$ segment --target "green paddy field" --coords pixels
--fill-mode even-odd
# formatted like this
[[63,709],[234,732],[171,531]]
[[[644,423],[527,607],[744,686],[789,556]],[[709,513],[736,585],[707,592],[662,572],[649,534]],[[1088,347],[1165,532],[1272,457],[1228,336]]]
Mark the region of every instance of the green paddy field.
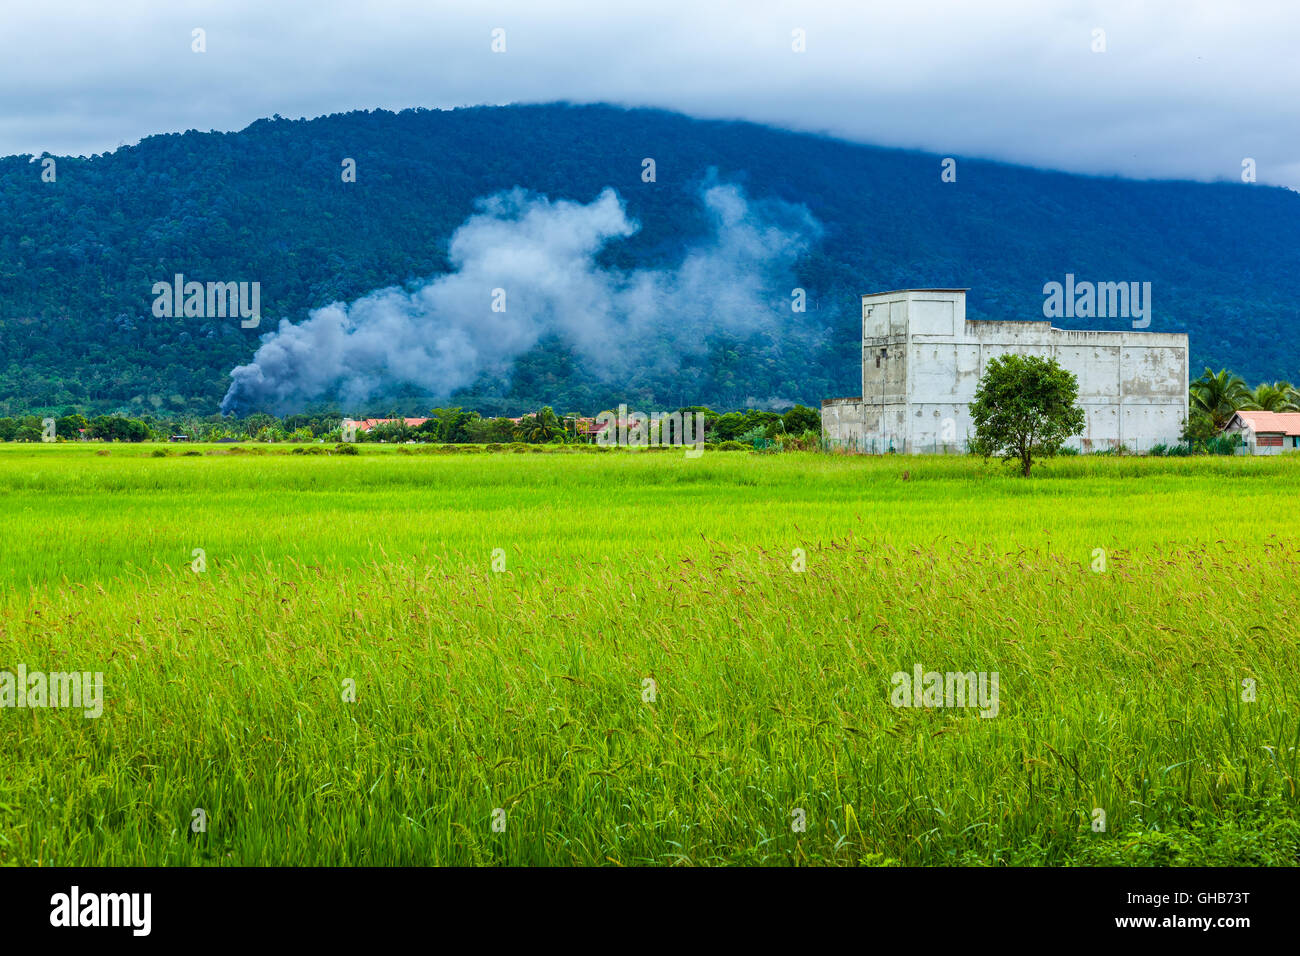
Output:
[[[0,707],[0,864],[25,866],[342,864],[781,865],[1294,865],[1300,862],[1300,459],[1070,457],[1039,465],[1027,481],[1007,467],[966,457],[882,458],[710,451],[695,461],[673,453],[444,453],[363,445],[359,456],[291,454],[292,447],[13,445],[0,445],[0,672],[102,672],[102,716],[64,707]],[[893,706],[893,675],[927,671],[999,675],[997,716],[969,707]]]

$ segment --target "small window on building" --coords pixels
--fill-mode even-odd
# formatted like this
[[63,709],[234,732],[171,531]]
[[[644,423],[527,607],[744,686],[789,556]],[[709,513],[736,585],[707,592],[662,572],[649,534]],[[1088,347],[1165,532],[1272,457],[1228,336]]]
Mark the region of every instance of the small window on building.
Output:
[[1283,441],[1283,436],[1279,435],[1259,435],[1256,442],[1258,447],[1282,447]]

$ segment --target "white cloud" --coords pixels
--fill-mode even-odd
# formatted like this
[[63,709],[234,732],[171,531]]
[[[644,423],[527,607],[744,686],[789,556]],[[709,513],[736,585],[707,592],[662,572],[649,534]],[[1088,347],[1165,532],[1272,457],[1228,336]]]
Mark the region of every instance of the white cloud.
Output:
[[[0,152],[96,153],[152,133],[197,128],[235,129],[274,113],[298,117],[365,108],[432,107],[564,99],[658,106],[709,117],[736,117],[887,145],[916,147],[954,156],[982,156],[1069,170],[1141,176],[1237,179],[1242,157],[1256,158],[1260,181],[1300,186],[1300,61],[1292,49],[1299,14],[1290,0],[1121,2],[913,0],[905,4],[657,1],[653,4],[555,3],[435,4],[382,0],[267,3],[262,0],[165,3],[74,1],[56,5],[7,5],[0,17]],[[507,53],[490,52],[492,28],[506,28]],[[191,29],[207,31],[207,53],[191,53]],[[791,51],[791,30],[806,30],[807,52]],[[1106,32],[1106,53],[1091,52],[1093,29]]]

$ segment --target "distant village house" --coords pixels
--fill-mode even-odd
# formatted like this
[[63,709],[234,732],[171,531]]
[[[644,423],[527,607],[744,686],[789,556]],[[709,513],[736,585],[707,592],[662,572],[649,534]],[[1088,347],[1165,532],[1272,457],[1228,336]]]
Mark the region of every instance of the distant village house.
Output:
[[356,429],[361,432],[369,432],[372,428],[382,425],[404,422],[407,427],[416,428],[428,421],[428,417],[409,417],[407,418],[370,418],[356,421]]
[[1243,452],[1259,455],[1281,454],[1290,451],[1300,450],[1300,412],[1277,412],[1246,410],[1237,410],[1224,429],[1225,434],[1241,436],[1244,445]]

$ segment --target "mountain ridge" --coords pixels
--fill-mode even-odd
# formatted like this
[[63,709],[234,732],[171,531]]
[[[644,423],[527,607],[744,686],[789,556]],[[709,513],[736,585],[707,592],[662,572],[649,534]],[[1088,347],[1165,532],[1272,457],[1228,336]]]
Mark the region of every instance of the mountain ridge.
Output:
[[[26,156],[0,158],[0,414],[72,407],[85,411],[213,413],[229,386],[231,369],[246,362],[281,318],[300,324],[311,310],[394,286],[410,287],[449,271],[448,241],[484,198],[519,186],[539,196],[588,203],[613,186],[639,230],[600,251],[601,266],[614,271],[671,266],[710,230],[696,194],[711,170],[756,201],[778,201],[806,208],[822,231],[794,268],[809,311],[789,314],[777,335],[711,339],[705,359],[665,371],[641,370],[621,384],[593,375],[571,343],[547,336],[519,356],[508,374],[489,375],[447,397],[398,382],[358,412],[421,410],[443,399],[488,413],[518,413],[544,405],[585,411],[623,401],[662,406],[706,404],[723,409],[855,395],[860,352],[857,296],[864,292],[913,287],[967,287],[970,318],[1042,319],[1043,285],[1071,274],[1092,281],[1151,281],[1153,331],[1187,331],[1191,338],[1193,377],[1206,364],[1231,367],[1251,381],[1300,376],[1292,277],[1300,272],[1300,195],[1278,186],[1093,177],[956,156],[956,182],[943,182],[939,155],[863,144],[732,120],[700,120],[669,111],[603,105],[543,104],[449,110],[357,111],[301,120],[259,119],[241,131],[165,133],[89,158],[56,158],[57,181],[41,182],[41,164]],[[263,289],[262,323],[254,330],[224,319],[153,317],[151,287],[177,273],[216,281],[259,280]],[[1056,320],[1064,328],[1126,327],[1112,320]],[[342,182],[339,163],[356,159],[357,183]],[[642,159],[655,158],[656,182],[641,182]],[[324,395],[317,407],[340,404]]]

